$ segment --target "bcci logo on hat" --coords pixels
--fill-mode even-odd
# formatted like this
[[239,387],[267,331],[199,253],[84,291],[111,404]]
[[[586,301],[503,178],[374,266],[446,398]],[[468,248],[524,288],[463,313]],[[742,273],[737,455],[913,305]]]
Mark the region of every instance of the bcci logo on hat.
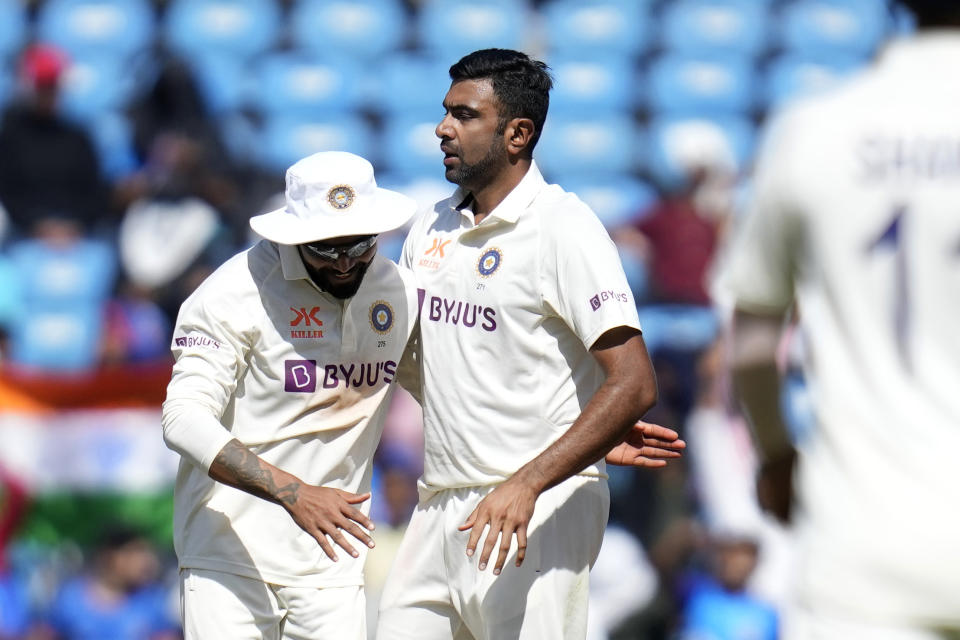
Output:
[[355,191],[348,185],[341,184],[330,188],[327,194],[328,203],[335,209],[342,210],[349,208],[353,203],[355,199]]
[[480,276],[486,278],[492,276],[498,269],[502,261],[502,252],[497,248],[490,248],[481,255],[477,264],[477,270]]
[[387,334],[391,329],[393,324],[394,312],[391,306],[386,301],[378,300],[371,305],[370,310],[370,323],[372,328],[379,334]]

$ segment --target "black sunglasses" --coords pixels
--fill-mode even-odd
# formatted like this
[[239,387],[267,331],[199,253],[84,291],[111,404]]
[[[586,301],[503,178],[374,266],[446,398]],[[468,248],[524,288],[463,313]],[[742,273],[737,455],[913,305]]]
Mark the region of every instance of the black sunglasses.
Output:
[[335,246],[316,242],[312,243],[307,243],[303,245],[307,249],[314,255],[326,261],[335,262],[343,255],[355,259],[360,257],[369,251],[377,243],[377,236],[373,235],[349,245],[341,245]]

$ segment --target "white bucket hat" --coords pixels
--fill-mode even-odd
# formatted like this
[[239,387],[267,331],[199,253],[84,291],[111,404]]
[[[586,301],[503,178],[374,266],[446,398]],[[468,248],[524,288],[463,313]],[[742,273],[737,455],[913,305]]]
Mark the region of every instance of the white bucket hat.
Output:
[[257,234],[278,244],[293,245],[346,236],[379,234],[401,227],[412,217],[418,207],[414,200],[400,193],[377,187],[372,166],[367,160],[351,153],[330,151],[313,154],[293,164],[286,173],[285,207],[250,218],[250,225]]

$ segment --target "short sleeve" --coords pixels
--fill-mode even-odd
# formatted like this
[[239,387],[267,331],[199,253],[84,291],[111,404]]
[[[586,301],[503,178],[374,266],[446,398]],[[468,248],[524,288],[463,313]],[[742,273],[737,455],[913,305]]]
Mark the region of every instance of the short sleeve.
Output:
[[622,326],[640,329],[636,305],[615,245],[599,220],[584,204],[570,197],[575,205],[544,227],[544,241],[542,245],[542,294],[544,304],[565,322],[588,349],[607,331]]
[[758,158],[750,196],[742,218],[738,223],[722,269],[721,284],[732,296],[736,306],[750,311],[779,312],[786,310],[792,304],[794,293],[795,263],[802,240],[798,201],[793,192],[796,174],[795,123],[782,119],[769,130]]

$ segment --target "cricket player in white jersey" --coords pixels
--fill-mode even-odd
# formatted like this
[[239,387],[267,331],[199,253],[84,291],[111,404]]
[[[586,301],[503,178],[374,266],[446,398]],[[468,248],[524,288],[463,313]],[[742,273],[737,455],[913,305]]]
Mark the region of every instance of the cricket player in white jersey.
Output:
[[[414,270],[421,292],[419,359],[425,427],[425,456],[420,499],[383,590],[377,636],[378,640],[503,639],[584,639],[589,569],[597,555],[607,519],[609,499],[603,458],[657,400],[654,373],[641,336],[635,304],[614,246],[597,217],[575,196],[545,182],[531,156],[546,116],[551,79],[544,64],[513,50],[482,50],[466,56],[450,69],[452,83],[443,103],[446,114],[438,126],[447,179],[461,188],[414,221],[400,261]],[[651,448],[680,455],[675,432],[648,433]]]
[[[790,107],[774,126],[758,161],[753,202],[725,273],[737,301],[734,322],[735,381],[764,461],[759,480],[760,500],[778,516],[794,521],[802,552],[796,610],[787,613],[785,640],[836,638],[864,640],[929,640],[960,637],[960,335],[960,10],[956,2],[905,0],[919,21],[916,35],[888,43],[872,66],[835,91]],[[785,316],[795,302],[803,332],[817,425],[811,437],[794,451],[777,404],[779,384],[774,358]]]
[[179,559],[185,635],[187,639],[366,640],[362,569],[373,526],[368,517],[372,456],[381,434],[386,407],[398,364],[417,316],[417,292],[410,273],[376,254],[377,234],[403,226],[417,209],[411,198],[376,187],[371,163],[352,154],[326,151],[298,161],[286,173],[286,207],[251,219],[251,227],[265,239],[225,263],[182,304],[172,346],[176,361],[163,408],[163,435],[168,446],[182,455],[175,490],[175,549]]

